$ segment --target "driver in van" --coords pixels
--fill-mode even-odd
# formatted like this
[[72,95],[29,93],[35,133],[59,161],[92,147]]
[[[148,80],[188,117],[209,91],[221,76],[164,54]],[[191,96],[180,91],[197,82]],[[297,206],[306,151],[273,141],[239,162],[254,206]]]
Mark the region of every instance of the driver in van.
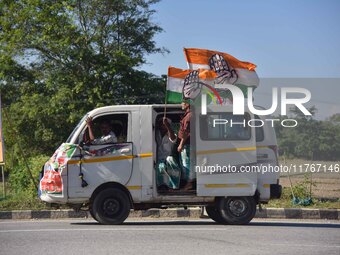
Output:
[[109,120],[105,119],[103,119],[100,123],[100,128],[102,135],[100,138],[95,138],[93,132],[93,121],[91,117],[88,117],[86,121],[89,132],[89,138],[90,138],[89,142],[93,145],[97,145],[111,143],[117,143],[117,138],[115,134],[112,130],[112,126],[110,124]]

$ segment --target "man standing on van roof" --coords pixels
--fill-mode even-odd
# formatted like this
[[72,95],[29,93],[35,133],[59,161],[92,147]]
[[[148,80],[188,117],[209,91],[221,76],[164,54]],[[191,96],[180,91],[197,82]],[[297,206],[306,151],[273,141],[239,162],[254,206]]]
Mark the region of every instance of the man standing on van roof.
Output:
[[102,133],[102,136],[99,138],[95,138],[93,132],[93,122],[91,117],[88,117],[86,121],[89,133],[90,143],[94,145],[106,144],[111,143],[117,143],[117,138],[115,134],[112,130],[111,124],[110,124],[109,120],[105,119],[100,122],[100,129]]
[[178,134],[178,138],[181,140],[177,149],[180,154],[180,161],[182,168],[182,179],[186,180],[187,184],[185,185],[184,190],[190,190],[194,189],[194,179],[196,178],[195,173],[196,172],[190,171],[190,122],[192,115],[191,111],[190,110],[190,104],[189,100],[183,100],[181,104],[183,110],[185,111],[180,122],[180,128]]

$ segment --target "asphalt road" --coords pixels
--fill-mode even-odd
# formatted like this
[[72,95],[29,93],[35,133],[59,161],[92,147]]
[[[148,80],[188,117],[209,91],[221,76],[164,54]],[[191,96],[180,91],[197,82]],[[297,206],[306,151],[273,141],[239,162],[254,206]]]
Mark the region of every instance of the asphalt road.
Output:
[[333,254],[340,255],[340,221],[332,221],[256,220],[245,226],[228,226],[218,225],[209,220],[188,221],[152,219],[136,220],[130,220],[119,226],[108,226],[100,225],[91,220],[73,219],[70,220],[62,220],[0,221],[0,255],[15,254],[26,255],[37,254],[41,255],[58,254],[75,254],[79,255],[86,254],[154,254],[163,255],[196,254],[235,254],[239,255],[246,254],[325,254],[329,255]]

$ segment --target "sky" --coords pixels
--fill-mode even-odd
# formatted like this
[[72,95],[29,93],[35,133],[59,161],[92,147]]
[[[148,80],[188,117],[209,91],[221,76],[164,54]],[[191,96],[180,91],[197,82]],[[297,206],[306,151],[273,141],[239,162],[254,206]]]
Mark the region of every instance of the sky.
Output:
[[[257,65],[256,71],[261,79],[266,78],[339,78],[330,82],[320,82],[320,86],[312,85],[312,103],[320,108],[317,118],[323,119],[334,113],[340,112],[340,106],[336,95],[340,95],[340,1],[336,0],[240,0],[236,1],[222,0],[163,0],[153,6],[156,12],[151,21],[162,27],[165,31],[155,36],[154,40],[158,46],[167,48],[170,52],[169,54],[154,54],[147,57],[147,64],[143,65],[140,69],[159,75],[167,73],[168,66],[187,69],[183,48],[201,48],[226,52],[243,61],[251,62]],[[267,87],[260,86],[256,91],[264,104],[270,104],[271,89],[267,81]],[[271,86],[277,86],[273,82]]]

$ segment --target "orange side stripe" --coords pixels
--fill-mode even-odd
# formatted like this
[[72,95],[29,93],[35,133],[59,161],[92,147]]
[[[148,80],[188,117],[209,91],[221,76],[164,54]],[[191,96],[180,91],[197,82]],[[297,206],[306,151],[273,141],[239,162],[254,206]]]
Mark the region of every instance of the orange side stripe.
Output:
[[247,151],[252,151],[256,150],[256,147],[243,147],[239,148],[230,148],[226,149],[212,150],[197,151],[197,155],[207,154],[211,154],[224,153],[230,152]]
[[95,163],[112,161],[119,160],[125,160],[139,157],[141,158],[150,157],[154,154],[152,153],[142,153],[144,154],[130,155],[124,155],[111,157],[103,158],[93,158],[78,160],[69,160],[68,163],[69,164],[89,163]]
[[240,184],[204,184],[205,188],[246,188],[251,186],[248,184],[242,183],[238,183]]
[[127,186],[125,187],[129,190],[138,190],[142,189],[142,186],[136,186],[138,185],[134,186]]

